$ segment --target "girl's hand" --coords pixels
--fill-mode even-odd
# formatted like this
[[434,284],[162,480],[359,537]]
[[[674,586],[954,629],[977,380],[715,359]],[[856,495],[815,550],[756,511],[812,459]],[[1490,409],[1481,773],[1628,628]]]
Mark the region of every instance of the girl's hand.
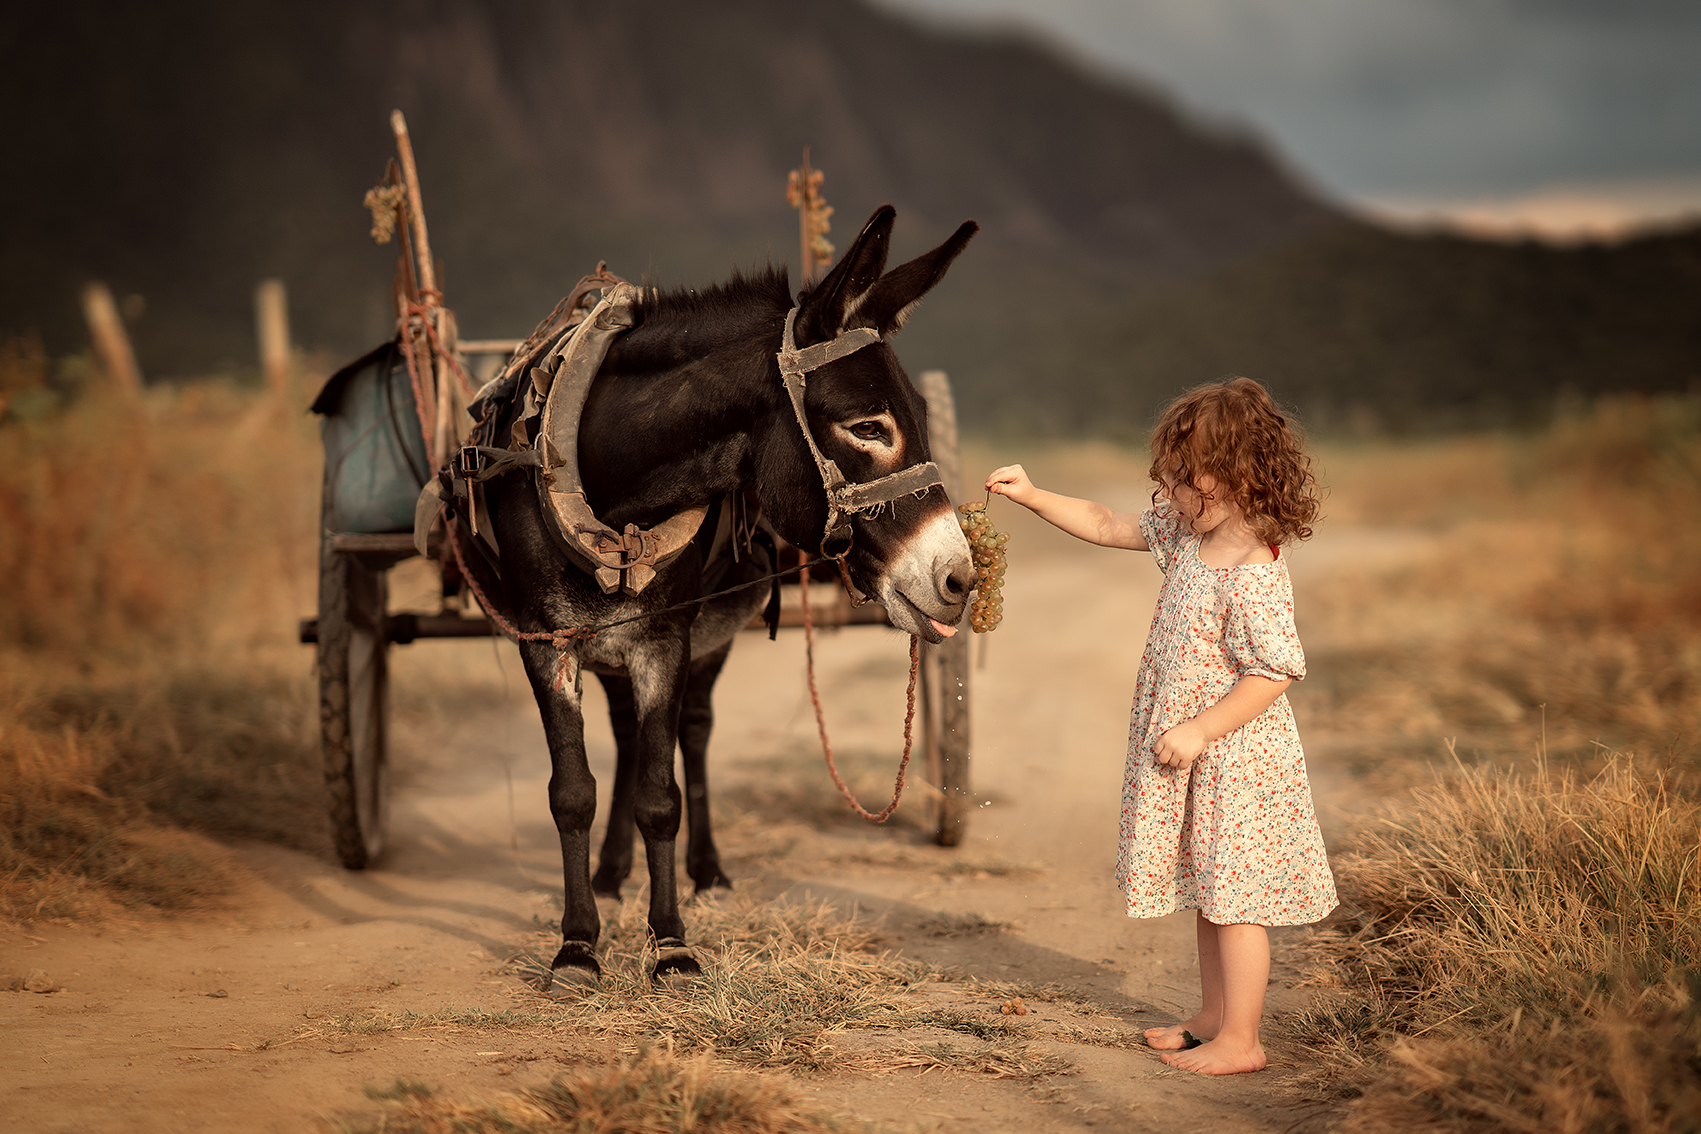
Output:
[[985,487],[990,492],[1004,496],[1019,504],[1027,505],[1037,491],[1020,463],[998,468],[987,477]]
[[1204,728],[1194,719],[1173,727],[1162,734],[1154,746],[1153,750],[1159,764],[1185,770],[1197,759],[1209,742]]

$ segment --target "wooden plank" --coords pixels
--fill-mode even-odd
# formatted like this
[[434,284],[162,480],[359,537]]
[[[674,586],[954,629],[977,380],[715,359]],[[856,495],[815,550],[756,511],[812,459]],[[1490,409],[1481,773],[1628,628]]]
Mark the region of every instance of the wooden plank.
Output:
[[[385,639],[389,642],[404,644],[423,638],[468,638],[497,636],[498,632],[487,618],[445,614],[434,615],[404,612],[385,616]],[[318,619],[302,619],[298,625],[299,642],[314,643],[318,641]]]
[[416,553],[411,533],[382,533],[378,534],[336,532],[328,534],[328,547],[333,552],[356,553],[404,554],[410,556]]
[[[966,624],[957,635],[924,649],[925,672],[928,679],[927,771],[942,793],[933,805],[936,822],[936,841],[943,846],[958,846],[966,832],[967,819],[973,803],[970,780],[969,633]],[[954,398],[946,372],[932,369],[921,374],[918,385],[927,400],[931,455],[940,469],[945,489],[953,501],[961,500],[964,492]]]

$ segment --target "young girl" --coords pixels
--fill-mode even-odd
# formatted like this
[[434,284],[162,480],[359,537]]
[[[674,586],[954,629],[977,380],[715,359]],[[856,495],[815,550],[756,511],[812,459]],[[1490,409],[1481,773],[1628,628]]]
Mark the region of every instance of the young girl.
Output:
[[1306,671],[1293,620],[1291,583],[1280,545],[1309,537],[1318,508],[1315,482],[1299,440],[1261,385],[1239,378],[1195,389],[1168,407],[1153,434],[1151,475],[1164,501],[1137,516],[1037,488],[1018,464],[993,471],[985,485],[1081,540],[1109,547],[1152,552],[1165,577],[1137,677],[1121,818],[1117,875],[1130,917],[1154,917],[1194,908],[1203,1004],[1189,1020],[1143,1033],[1171,1066],[1213,1075],[1255,1071],[1267,1065],[1258,1035],[1270,965],[1267,926],[1313,923],[1337,904],[1286,689]]

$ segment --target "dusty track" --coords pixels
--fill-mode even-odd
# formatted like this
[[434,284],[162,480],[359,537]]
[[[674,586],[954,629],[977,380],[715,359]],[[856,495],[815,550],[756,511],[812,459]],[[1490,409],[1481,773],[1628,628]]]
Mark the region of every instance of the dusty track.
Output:
[[[538,719],[511,649],[501,648],[504,698],[472,715],[398,711],[396,804],[391,848],[378,869],[352,875],[318,857],[256,844],[228,848],[248,879],[225,913],[164,924],[0,932],[0,975],[41,968],[65,988],[52,994],[0,993],[0,1111],[6,1129],[37,1131],[293,1131],[376,1112],[362,1088],[408,1077],[469,1098],[515,1088],[597,1054],[595,1041],[496,1029],[347,1034],[321,1026],[343,1012],[507,1008],[525,1004],[526,989],[498,967],[533,937],[534,919],[559,913],[558,849],[545,804],[546,759]],[[918,821],[924,797],[914,790],[889,828],[869,828],[843,812],[820,765],[803,677],[801,634],[741,641],[718,690],[713,789],[733,819],[721,843],[734,878],[765,895],[824,898],[883,918],[887,946],[985,978],[1067,984],[1091,994],[1131,1027],[1169,1021],[1189,1009],[1196,985],[1190,915],[1137,923],[1123,917],[1111,879],[1128,699],[1159,576],[1146,557],[1069,545],[1005,506],[997,521],[1015,532],[1004,622],[973,671],[973,784],[982,801],[963,847],[931,847]],[[1305,1050],[1284,1039],[1280,1016],[1304,1003],[1295,968],[1279,961],[1271,988],[1270,1071],[1217,1081],[1171,1071],[1145,1051],[1053,1044],[1079,1070],[1038,1087],[956,1072],[818,1076],[796,1084],[825,1108],[944,1130],[1283,1131],[1304,1118],[1317,1094],[1298,1085]],[[820,648],[831,727],[865,800],[885,799],[903,712],[904,639],[867,627],[830,636]],[[398,690],[429,688],[497,670],[490,643],[426,643],[395,651]],[[1324,584],[1352,535],[1341,531],[1295,554],[1299,591]],[[976,914],[1011,926],[1002,933],[934,936],[940,914]],[[611,745],[603,727],[592,732],[599,779],[606,784]],[[879,1045],[885,1033],[851,1033],[845,1044]],[[1277,933],[1280,958],[1299,931]],[[1059,1011],[1040,1003],[1035,1023]]]

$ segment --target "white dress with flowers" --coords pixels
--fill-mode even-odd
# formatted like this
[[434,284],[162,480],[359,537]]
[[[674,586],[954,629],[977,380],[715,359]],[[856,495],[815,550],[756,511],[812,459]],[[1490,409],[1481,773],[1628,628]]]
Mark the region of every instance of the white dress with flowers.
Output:
[[1292,589],[1285,559],[1225,568],[1208,567],[1197,556],[1201,538],[1166,506],[1143,513],[1139,525],[1165,578],[1140,667],[1132,712],[1117,869],[1130,917],[1153,917],[1195,907],[1213,924],[1295,925],[1317,921],[1337,905],[1336,893],[1318,826],[1294,717],[1285,694],[1250,723],[1210,743],[1188,770],[1158,765],[1152,748],[1163,733],[1216,703],[1245,675],[1302,679],[1306,666],[1293,621]]

